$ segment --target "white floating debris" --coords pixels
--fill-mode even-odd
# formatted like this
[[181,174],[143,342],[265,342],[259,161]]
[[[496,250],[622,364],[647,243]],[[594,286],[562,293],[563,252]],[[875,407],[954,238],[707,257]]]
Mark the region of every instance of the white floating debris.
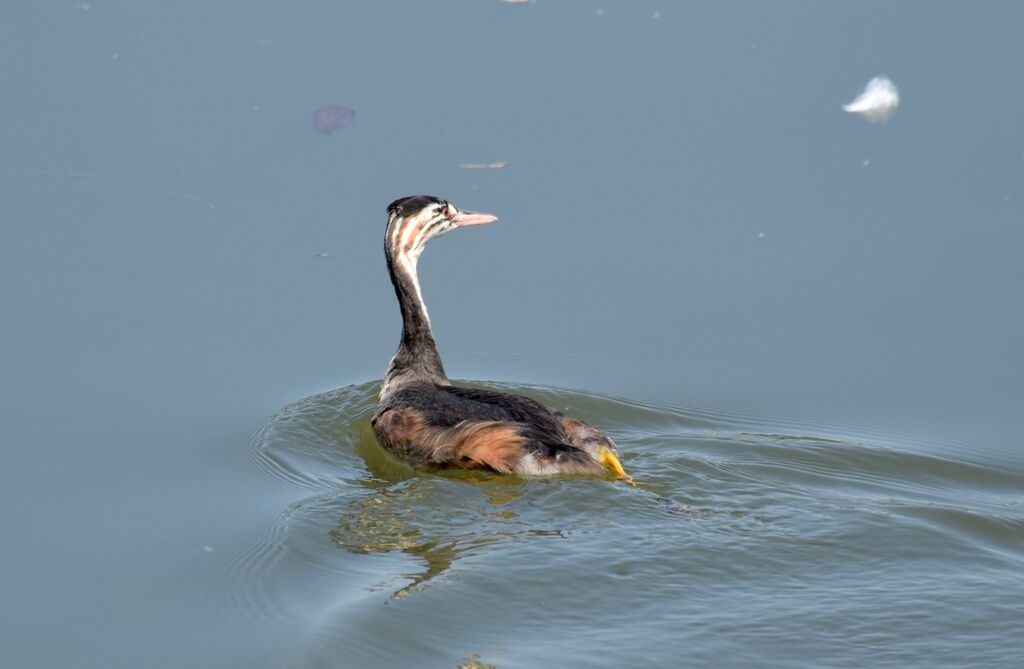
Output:
[[876,76],[869,81],[861,93],[850,103],[841,107],[844,111],[857,114],[869,122],[878,123],[887,121],[896,111],[899,105],[899,92],[895,84],[887,76]]
[[522,4],[534,4],[535,0],[501,0],[505,4],[517,5]]
[[463,163],[459,165],[459,169],[467,170],[474,169],[500,169],[504,168],[509,164],[505,161],[496,161],[498,162],[480,163]]
[[210,553],[208,552],[212,552],[215,550],[213,546],[205,545],[204,544],[203,549],[204,551]]
[[871,164],[871,159],[869,158],[862,161],[862,168],[866,168],[870,166]]

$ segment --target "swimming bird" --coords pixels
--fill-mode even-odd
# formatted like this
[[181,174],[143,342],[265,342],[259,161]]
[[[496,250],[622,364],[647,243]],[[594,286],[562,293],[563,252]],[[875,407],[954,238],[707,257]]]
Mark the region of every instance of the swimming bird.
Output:
[[400,344],[386,371],[380,392],[378,407],[370,422],[380,444],[414,466],[436,469],[473,469],[531,477],[567,474],[611,476],[630,480],[619,460],[615,443],[599,430],[523,396],[489,390],[456,386],[448,380],[432,332],[429,316],[421,294],[416,264],[428,241],[458,228],[480,225],[498,220],[494,215],[460,210],[448,201],[433,196],[419,195],[394,200],[387,208],[388,220],[385,237],[385,254],[390,275],[399,303],[403,324]]

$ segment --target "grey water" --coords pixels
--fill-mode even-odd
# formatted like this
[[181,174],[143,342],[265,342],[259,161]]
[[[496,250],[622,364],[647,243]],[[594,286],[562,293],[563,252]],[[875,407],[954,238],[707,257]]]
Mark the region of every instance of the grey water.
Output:
[[[1017,667],[1024,637],[1024,326],[1020,290],[1024,277],[1024,91],[1016,74],[1024,60],[1024,6],[1011,2],[846,3],[466,2],[436,3],[6,2],[0,11],[0,413],[4,462],[0,472],[0,656],[5,666],[620,667],[624,666]],[[424,191],[501,220],[433,242],[420,262],[424,296],[451,377],[528,395],[607,430],[637,485],[589,479],[537,480],[414,472],[382,451],[367,429],[378,381],[397,343],[400,320],[383,261],[384,206],[396,197]],[[839,110],[876,74],[895,80],[903,102],[889,123],[874,125]],[[313,129],[313,109],[338,104],[356,110],[354,122],[328,136]]]

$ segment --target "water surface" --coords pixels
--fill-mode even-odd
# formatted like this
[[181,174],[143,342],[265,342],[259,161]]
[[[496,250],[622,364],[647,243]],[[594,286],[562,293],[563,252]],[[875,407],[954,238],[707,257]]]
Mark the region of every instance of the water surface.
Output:
[[[510,5],[494,0],[340,2],[66,1],[0,3],[0,523],[0,653],[6,667],[455,667],[472,653],[499,667],[674,665],[959,667],[1020,665],[1024,353],[1024,138],[1024,90],[1014,78],[1024,60],[1024,4],[1017,2],[556,2]],[[414,473],[382,453],[365,431],[374,388],[396,346],[401,323],[381,251],[386,203],[412,193],[432,193],[501,221],[438,239],[420,259],[423,291],[446,368],[454,378],[497,381],[608,429],[639,486],[589,480],[520,481]],[[902,107],[886,125],[871,125],[840,110],[867,81],[884,73],[900,86]],[[312,111],[334,104],[356,112],[351,124],[325,136],[313,128]]]
[[1010,666],[1020,650],[1006,642],[1022,632],[1020,571],[1024,564],[1024,473],[906,450],[877,436],[806,427],[803,431],[776,419],[648,404],[556,388],[486,384],[488,388],[522,393],[602,427],[616,440],[637,485],[590,479],[525,480],[477,473],[433,474],[413,471],[376,444],[369,426],[379,384],[366,383],[308,397],[279,411],[253,442],[256,463],[292,488],[292,498],[261,537],[229,562],[227,575],[239,599],[225,604],[232,611],[297,627],[306,637],[291,660],[325,666],[454,666],[473,651],[501,667],[604,666],[669,663],[680,657],[699,665],[784,666]]

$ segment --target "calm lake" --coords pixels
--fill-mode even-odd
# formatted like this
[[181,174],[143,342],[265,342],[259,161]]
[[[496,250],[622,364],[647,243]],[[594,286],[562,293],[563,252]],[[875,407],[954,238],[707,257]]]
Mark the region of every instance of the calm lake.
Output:
[[[724,667],[1018,667],[1024,649],[1024,88],[1024,4],[1016,2],[555,2],[97,2],[8,2],[0,10],[0,416],[3,420],[0,658],[9,667]],[[381,379],[402,327],[382,251],[387,203],[422,192],[501,219],[433,242],[419,263],[423,292],[448,374],[466,384],[525,394],[607,431],[637,485],[579,478],[543,480],[416,472],[384,452],[368,428]],[[899,86],[900,107],[887,123],[873,123],[841,109],[877,74]],[[331,108],[332,132],[314,126],[314,110]]]

